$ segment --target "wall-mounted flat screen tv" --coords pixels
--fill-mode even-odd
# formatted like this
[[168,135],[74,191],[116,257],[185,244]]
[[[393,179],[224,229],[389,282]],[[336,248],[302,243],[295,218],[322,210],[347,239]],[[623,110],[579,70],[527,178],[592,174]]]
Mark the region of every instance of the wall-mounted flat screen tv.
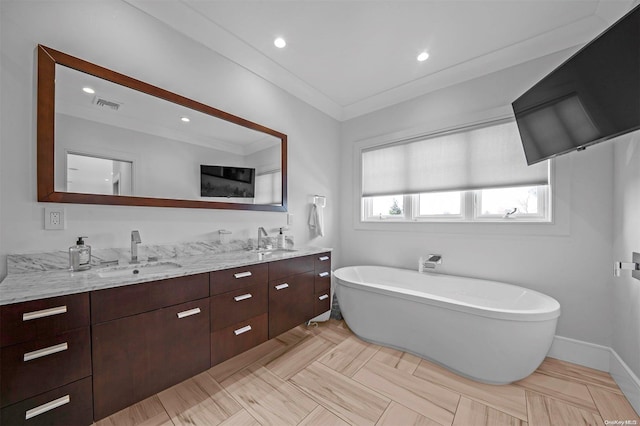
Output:
[[211,165],[201,165],[201,197],[253,198],[255,195],[255,168]]
[[640,5],[630,12],[512,103],[528,165],[574,150],[582,150],[591,145],[640,129]]

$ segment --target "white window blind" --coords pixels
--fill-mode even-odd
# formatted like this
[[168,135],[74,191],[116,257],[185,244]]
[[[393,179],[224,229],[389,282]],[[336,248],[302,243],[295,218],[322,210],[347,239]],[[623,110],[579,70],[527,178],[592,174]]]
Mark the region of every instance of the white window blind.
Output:
[[280,170],[275,170],[256,175],[255,186],[255,195],[254,204],[279,204],[282,202],[281,177],[282,176]]
[[441,191],[457,191],[503,187],[544,185],[548,184],[548,161],[527,166],[515,121],[509,120],[425,138],[371,148],[362,152],[362,197],[399,194],[412,194]]

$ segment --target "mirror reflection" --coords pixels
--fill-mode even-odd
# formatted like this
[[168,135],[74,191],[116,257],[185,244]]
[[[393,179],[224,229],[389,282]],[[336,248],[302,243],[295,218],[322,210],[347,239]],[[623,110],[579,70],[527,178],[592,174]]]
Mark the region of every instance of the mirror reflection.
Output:
[[132,163],[128,161],[121,161],[114,159],[108,159],[86,155],[68,152],[66,156],[66,192],[103,194],[108,195],[132,195]]
[[66,192],[238,203],[269,205],[282,205],[281,139],[269,134],[250,129],[151,95],[76,70],[60,64],[55,64],[55,117],[54,188],[56,192]]

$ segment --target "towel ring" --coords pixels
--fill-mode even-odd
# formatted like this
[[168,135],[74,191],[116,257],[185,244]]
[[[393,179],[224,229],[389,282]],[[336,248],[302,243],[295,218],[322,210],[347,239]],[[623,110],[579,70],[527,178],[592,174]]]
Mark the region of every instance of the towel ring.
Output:
[[326,205],[326,197],[321,195],[314,195],[313,200],[313,204],[319,207],[320,207],[324,208]]

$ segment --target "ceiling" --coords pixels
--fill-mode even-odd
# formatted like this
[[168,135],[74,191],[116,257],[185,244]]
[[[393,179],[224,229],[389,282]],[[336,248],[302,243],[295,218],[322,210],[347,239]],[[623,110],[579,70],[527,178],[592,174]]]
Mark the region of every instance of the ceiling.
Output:
[[[634,0],[396,0],[378,1],[356,0],[264,0],[260,1],[240,0],[124,0],[130,4],[276,85],[338,120],[346,120],[464,81],[568,48],[577,49],[592,39],[632,8]],[[286,39],[288,45],[280,50],[272,42],[279,36]],[[416,56],[426,50],[430,56],[425,62],[417,62]]]

